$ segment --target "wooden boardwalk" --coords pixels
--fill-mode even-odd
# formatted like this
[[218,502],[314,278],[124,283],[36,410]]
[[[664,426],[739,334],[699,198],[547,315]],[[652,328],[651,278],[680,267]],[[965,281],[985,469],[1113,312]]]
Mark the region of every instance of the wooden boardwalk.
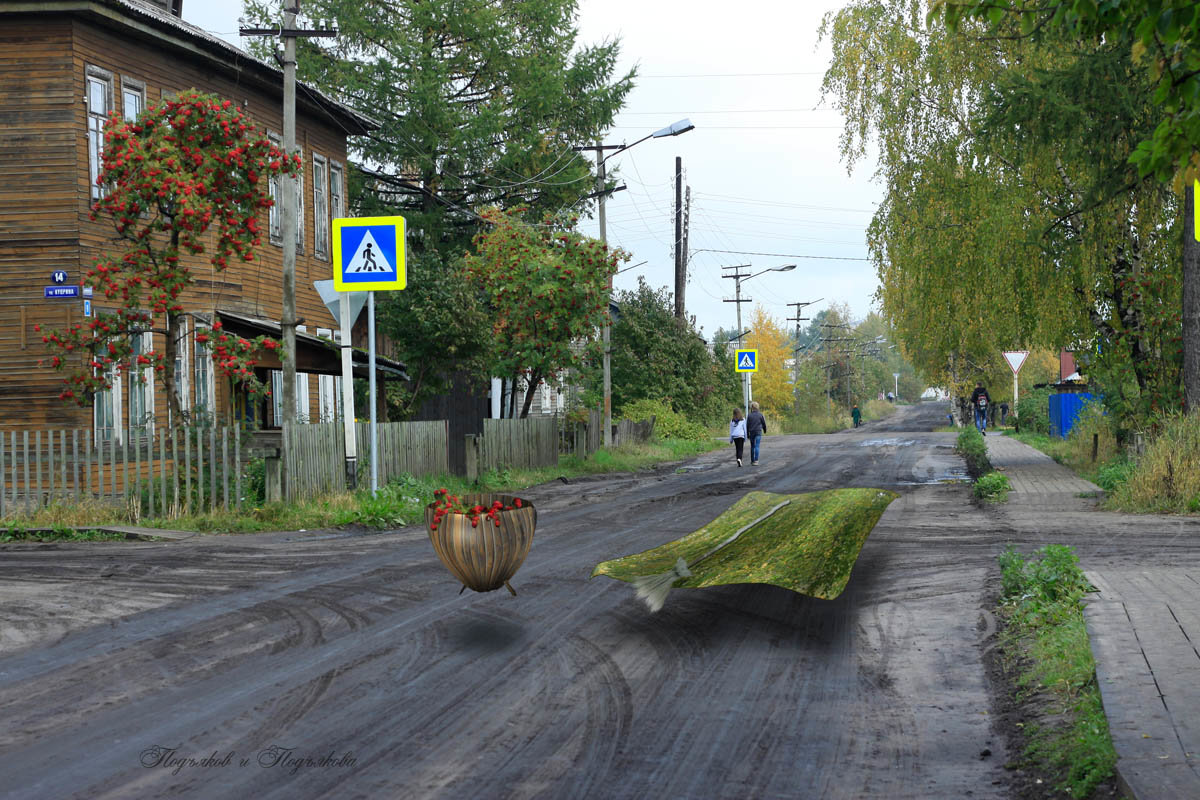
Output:
[[1119,777],[1129,795],[1140,800],[1156,798],[1200,798],[1200,651],[1200,568],[1104,568],[1085,572],[1100,592],[1086,606],[1085,615],[1105,710],[1118,757]]

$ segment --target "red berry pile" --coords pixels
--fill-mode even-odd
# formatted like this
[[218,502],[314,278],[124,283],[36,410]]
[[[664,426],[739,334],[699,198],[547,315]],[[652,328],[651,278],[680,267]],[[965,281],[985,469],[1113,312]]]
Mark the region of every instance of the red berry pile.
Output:
[[499,500],[494,501],[490,506],[477,505],[469,506],[465,505],[457,495],[450,494],[447,489],[442,488],[435,491],[434,510],[434,517],[430,528],[435,532],[443,518],[450,514],[460,514],[470,518],[472,527],[477,527],[481,520],[491,520],[496,527],[500,527],[500,512],[522,508],[523,504],[522,498],[514,498],[513,505],[506,505]]

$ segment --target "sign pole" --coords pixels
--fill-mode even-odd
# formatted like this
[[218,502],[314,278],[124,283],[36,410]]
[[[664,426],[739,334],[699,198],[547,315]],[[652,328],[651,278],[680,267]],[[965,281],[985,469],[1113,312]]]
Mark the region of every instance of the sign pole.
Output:
[[352,360],[350,292],[344,292],[341,296],[339,305],[341,324],[341,358],[342,362],[343,420],[345,444],[345,482],[347,490],[354,490],[357,486],[357,459],[353,383]]
[[372,496],[376,494],[378,489],[377,424],[376,355],[375,326],[375,309],[374,290],[368,292],[368,322],[369,356],[370,438],[370,485]]

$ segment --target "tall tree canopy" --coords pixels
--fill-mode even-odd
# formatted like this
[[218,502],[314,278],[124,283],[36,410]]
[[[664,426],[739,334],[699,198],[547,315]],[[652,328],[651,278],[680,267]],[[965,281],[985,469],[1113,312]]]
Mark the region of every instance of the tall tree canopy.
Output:
[[[336,20],[339,32],[335,39],[301,39],[298,44],[298,78],[382,123],[379,130],[351,141],[351,155],[363,170],[350,176],[351,206],[356,214],[399,214],[406,217],[410,250],[409,289],[381,298],[380,330],[396,344],[396,355],[423,377],[411,385],[405,404],[413,411],[427,394],[443,391],[450,372],[478,367],[485,346],[471,312],[442,319],[454,347],[431,348],[427,327],[410,324],[428,310],[474,304],[462,297],[461,257],[480,228],[479,211],[485,207],[524,208],[529,221],[579,206],[595,188],[590,159],[572,147],[591,144],[609,127],[633,84],[634,72],[613,76],[620,47],[615,39],[593,46],[579,44],[575,24],[577,0],[429,0],[401,4],[376,0],[310,0],[302,9],[307,20]],[[262,24],[280,22],[279,3],[246,0],[247,16]]]
[[870,228],[869,242],[880,276],[883,308],[914,364],[932,380],[960,389],[1001,366],[1000,351],[1024,346],[1071,347],[1092,353],[1107,363],[1109,383],[1123,390],[1130,413],[1170,404],[1178,397],[1178,320],[1168,310],[1179,291],[1177,205],[1171,192],[1142,178],[1126,161],[1134,145],[1157,124],[1146,90],[1148,75],[1131,60],[1129,42],[1062,40],[1037,44],[1017,36],[982,36],[980,26],[957,32],[923,25],[928,7],[922,0],[858,0],[825,21],[835,54],[824,85],[848,118],[842,150],[850,165],[863,156],[870,136],[880,141],[879,175],[888,193]]

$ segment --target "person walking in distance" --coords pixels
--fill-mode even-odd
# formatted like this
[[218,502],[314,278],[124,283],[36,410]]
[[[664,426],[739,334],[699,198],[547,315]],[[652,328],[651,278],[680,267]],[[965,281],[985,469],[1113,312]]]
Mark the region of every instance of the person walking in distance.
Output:
[[730,425],[730,441],[734,444],[735,450],[735,459],[738,466],[742,467],[743,450],[747,432],[746,421],[743,417],[740,408],[734,408],[733,415]]
[[853,426],[856,428],[861,426],[861,411],[855,402],[851,414],[853,422]]
[[971,401],[974,412],[975,424],[981,435],[986,435],[987,418],[988,408],[990,404],[990,396],[987,391],[983,386],[981,381],[977,381],[976,386],[971,397]]
[[760,446],[761,440],[767,429],[764,415],[761,413],[759,403],[753,400],[750,405],[750,411],[746,422],[747,434],[751,447],[751,465],[758,465],[760,456]]

